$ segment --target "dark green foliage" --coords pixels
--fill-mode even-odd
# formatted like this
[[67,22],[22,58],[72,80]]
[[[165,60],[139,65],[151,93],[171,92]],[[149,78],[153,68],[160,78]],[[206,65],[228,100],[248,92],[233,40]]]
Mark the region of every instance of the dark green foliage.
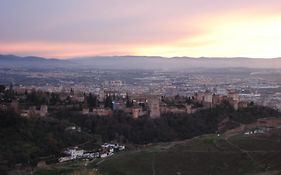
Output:
[[0,85],[0,93],[3,93],[4,92],[6,87],[4,85]]
[[26,101],[27,104],[37,106],[41,105],[46,104],[48,103],[48,99],[47,94],[46,94],[42,92],[32,91],[31,93],[27,94]]
[[156,142],[163,142],[186,139],[208,133],[217,133],[219,123],[226,118],[229,118],[235,122],[245,123],[252,122],[259,118],[268,117],[278,117],[280,116],[279,112],[272,109],[264,107],[254,106],[237,111],[236,111],[228,104],[226,103],[215,108],[205,109],[193,114],[166,114],[158,119],[151,119],[147,117],[143,117],[138,119],[134,119],[128,114],[121,112],[115,112],[112,117],[92,116],[94,117],[85,116],[75,113],[67,111],[61,111],[53,116],[62,119],[68,120],[71,122],[75,123],[91,133],[96,135],[100,135],[103,141],[107,142],[109,141],[116,140],[120,142],[127,142],[137,144],[144,144]]
[[112,102],[112,97],[108,96],[105,98],[104,106],[105,104],[105,108],[106,107],[113,109],[113,102],[112,104],[113,100]]
[[229,117],[233,120],[241,123],[248,124],[253,122],[257,119],[262,118],[276,117],[276,116],[280,117],[280,113],[278,111],[271,108],[260,106],[251,106],[242,110],[237,111],[232,115]]
[[0,102],[8,103],[13,102],[11,101],[15,99],[15,93],[11,88],[10,86],[10,89],[5,89],[7,88],[3,85],[0,85]]
[[59,96],[58,94],[52,93],[51,92],[49,103],[50,105],[54,105],[59,104],[60,101]]
[[3,163],[3,168],[13,168],[14,165],[20,163],[24,165],[32,165],[36,164],[40,157],[48,156],[53,155],[58,155],[63,148],[85,142],[91,138],[80,133],[72,133],[65,131],[65,128],[70,125],[68,122],[63,121],[59,121],[55,119],[26,119],[19,117],[14,112],[9,111],[7,112],[0,112],[0,163]]
[[93,108],[97,107],[97,97],[93,95],[92,96],[91,92],[87,98],[87,102],[90,107],[95,107]]
[[133,103],[132,100],[130,100],[128,95],[126,95],[126,107],[131,108],[129,107],[133,107]]

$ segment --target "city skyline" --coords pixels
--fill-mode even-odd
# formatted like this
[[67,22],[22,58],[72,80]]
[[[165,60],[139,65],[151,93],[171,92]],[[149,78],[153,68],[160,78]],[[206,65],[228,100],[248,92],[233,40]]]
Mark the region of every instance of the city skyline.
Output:
[[106,1],[95,0],[91,1],[65,0],[51,2],[31,0],[27,1],[8,1],[2,0],[0,4],[0,20],[1,24],[0,39],[0,54],[14,54],[22,56],[32,55],[37,56],[59,58],[66,58],[105,55],[161,56],[166,57],[186,56],[195,57],[241,57],[264,58],[281,57],[278,47],[281,43],[281,2],[276,0],[265,1],[241,0],[230,2],[225,0],[221,1],[191,0],[186,1],[180,0],[173,1],[169,0],[164,2],[158,0],[150,1],[122,1],[116,0]]

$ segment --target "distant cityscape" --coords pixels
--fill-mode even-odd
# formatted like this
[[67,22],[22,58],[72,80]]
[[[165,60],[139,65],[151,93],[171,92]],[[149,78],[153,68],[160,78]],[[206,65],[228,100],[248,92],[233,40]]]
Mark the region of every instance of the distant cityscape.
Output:
[[32,69],[8,68],[0,70],[0,83],[8,86],[12,85],[14,91],[20,94],[33,92],[32,90],[59,94],[61,99],[69,97],[73,100],[83,103],[86,96],[90,94],[97,96],[101,102],[105,96],[113,96],[117,99],[113,99],[114,106],[120,106],[120,100],[128,96],[133,100],[137,99],[141,97],[146,100],[152,96],[163,97],[167,98],[172,97],[179,96],[187,98],[192,98],[196,93],[199,94],[206,92],[220,96],[227,96],[230,91],[235,91],[241,101],[253,102],[259,105],[266,106],[281,110],[281,88],[280,73],[275,70],[270,70],[234,69],[229,71],[223,70],[205,70],[201,72],[184,71],[176,72],[155,71],[135,70],[103,70],[75,69],[71,70],[63,69],[44,70]]

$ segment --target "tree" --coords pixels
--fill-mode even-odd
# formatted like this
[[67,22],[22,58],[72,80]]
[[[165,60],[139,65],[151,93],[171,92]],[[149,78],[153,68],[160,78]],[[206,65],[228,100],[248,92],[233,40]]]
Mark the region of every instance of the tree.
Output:
[[55,94],[56,93],[51,93],[50,98],[50,103],[51,105],[55,105],[59,103],[59,95]]
[[133,102],[130,100],[128,95],[126,95],[126,107],[128,108],[133,107]]
[[92,94],[91,92],[87,98],[87,102],[89,106],[93,107],[97,107],[97,97],[93,95]]
[[104,106],[105,104],[105,107],[109,107],[109,108],[113,109],[113,103],[111,102],[113,102],[111,97],[109,96],[107,96],[105,100],[104,104],[105,102]]
[[4,93],[6,88],[4,85],[0,85],[0,93]]

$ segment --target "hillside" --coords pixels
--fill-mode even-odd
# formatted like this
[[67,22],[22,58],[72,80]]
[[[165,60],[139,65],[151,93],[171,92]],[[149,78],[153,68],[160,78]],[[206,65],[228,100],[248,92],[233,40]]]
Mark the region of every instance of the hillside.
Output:
[[45,160],[48,162],[56,162],[57,158],[61,151],[61,150],[70,146],[73,146],[85,143],[91,140],[92,142],[93,137],[85,133],[81,132],[70,132],[65,129],[66,128],[74,125],[66,121],[61,122],[53,118],[40,119],[36,118],[28,119],[23,118],[12,112],[6,112],[0,111],[0,174],[6,175],[7,171],[13,170],[16,167],[20,168],[34,166],[41,160]]
[[[164,162],[164,164],[155,164],[154,172],[165,171],[172,173],[175,169],[180,172],[191,171],[185,170],[186,164],[192,164],[189,158],[193,156],[193,161],[198,163],[202,162],[206,164],[205,169],[208,169],[210,159],[216,163],[216,158],[225,159],[234,156],[228,164],[223,166],[228,172],[233,161],[240,161],[243,166],[254,167],[255,163],[252,158],[248,154],[248,149],[259,149],[250,153],[268,153],[273,156],[278,155],[280,147],[280,135],[267,138],[269,145],[264,145],[262,150],[257,146],[265,144],[252,140],[246,135],[242,134],[248,131],[242,129],[230,134],[226,133],[223,137],[215,135],[201,136],[202,135],[220,133],[238,126],[249,126],[244,128],[253,129],[264,126],[268,128],[273,127],[277,128],[281,125],[280,112],[271,108],[259,106],[252,104],[245,108],[238,110],[234,110],[230,104],[226,102],[213,108],[203,109],[191,114],[181,114],[167,113],[160,118],[154,119],[145,116],[135,119],[129,114],[123,113],[122,111],[116,112],[110,117],[99,116],[91,117],[72,110],[67,108],[59,108],[54,111],[50,111],[48,117],[41,117],[31,116],[28,118],[20,117],[19,113],[10,109],[0,111],[0,174],[4,174],[9,171],[22,169],[28,171],[28,169],[34,168],[43,160],[47,169],[35,169],[36,174],[64,174],[82,170],[84,168],[93,170],[97,167],[102,173],[117,174],[135,174],[135,169],[137,173],[150,174],[148,172],[151,160],[160,159],[154,162]],[[72,161],[68,164],[57,163],[58,158],[60,157],[61,151],[68,147],[83,145],[89,148],[96,147],[98,143],[121,143],[127,146],[128,153],[118,153],[110,159],[93,159]],[[37,100],[31,100],[28,94],[25,100],[25,104],[33,104],[40,105],[40,98],[44,96],[38,94]],[[238,143],[232,143],[232,138],[237,135],[242,135],[243,144],[238,138]],[[222,160],[218,160],[218,164],[211,165],[216,168],[211,170],[217,173],[217,167],[221,167]],[[72,131],[66,128],[76,126],[82,129]],[[6,95],[12,97],[11,91],[5,91]],[[248,172],[248,169],[241,168],[241,172]],[[130,168],[141,165],[140,169],[136,168],[130,170]],[[126,167],[129,168],[130,173],[126,173],[127,171]],[[256,169],[261,172],[264,169]],[[244,162],[245,154],[247,159]],[[194,169],[194,172],[201,171]],[[195,164],[190,168],[194,168]],[[247,144],[249,140],[250,145]],[[243,149],[239,148],[245,146]]]
[[248,135],[240,134],[227,138],[223,136],[211,135],[206,135],[186,141],[158,144],[152,145],[145,148],[129,152],[112,157],[102,162],[97,165],[98,170],[103,174],[110,175],[146,175],[150,174],[173,175],[185,175],[189,174],[193,175],[218,174],[229,174],[227,175],[247,174],[251,175],[258,174],[277,174],[281,173],[281,130],[278,129],[266,134]]
[[31,56],[25,57],[21,57],[13,55],[0,55],[0,68],[6,68],[11,67],[15,68],[19,67],[32,68],[52,68],[70,66],[74,66],[75,64],[70,62],[70,61],[55,59],[48,59],[40,57],[35,57]]
[[[215,134],[209,134],[200,136],[187,140],[161,143],[157,143],[142,145],[128,145],[128,151],[118,153],[109,158],[89,160],[79,160],[62,163],[51,164],[44,168],[35,168],[32,172],[36,175],[68,174],[71,175],[88,175],[92,174],[99,175],[141,175],[158,174],[169,175],[173,174],[178,175],[194,174],[199,175],[211,174],[218,175],[224,174],[231,175],[241,174],[254,175],[276,175],[281,173],[281,118],[267,118],[265,119],[260,119],[252,123],[242,125],[244,129],[233,129],[219,135]],[[245,134],[250,131],[253,131],[253,134]],[[13,172],[16,174],[22,174],[21,170],[19,173]],[[31,174],[27,170],[26,174]],[[259,133],[254,133],[255,130]]]

